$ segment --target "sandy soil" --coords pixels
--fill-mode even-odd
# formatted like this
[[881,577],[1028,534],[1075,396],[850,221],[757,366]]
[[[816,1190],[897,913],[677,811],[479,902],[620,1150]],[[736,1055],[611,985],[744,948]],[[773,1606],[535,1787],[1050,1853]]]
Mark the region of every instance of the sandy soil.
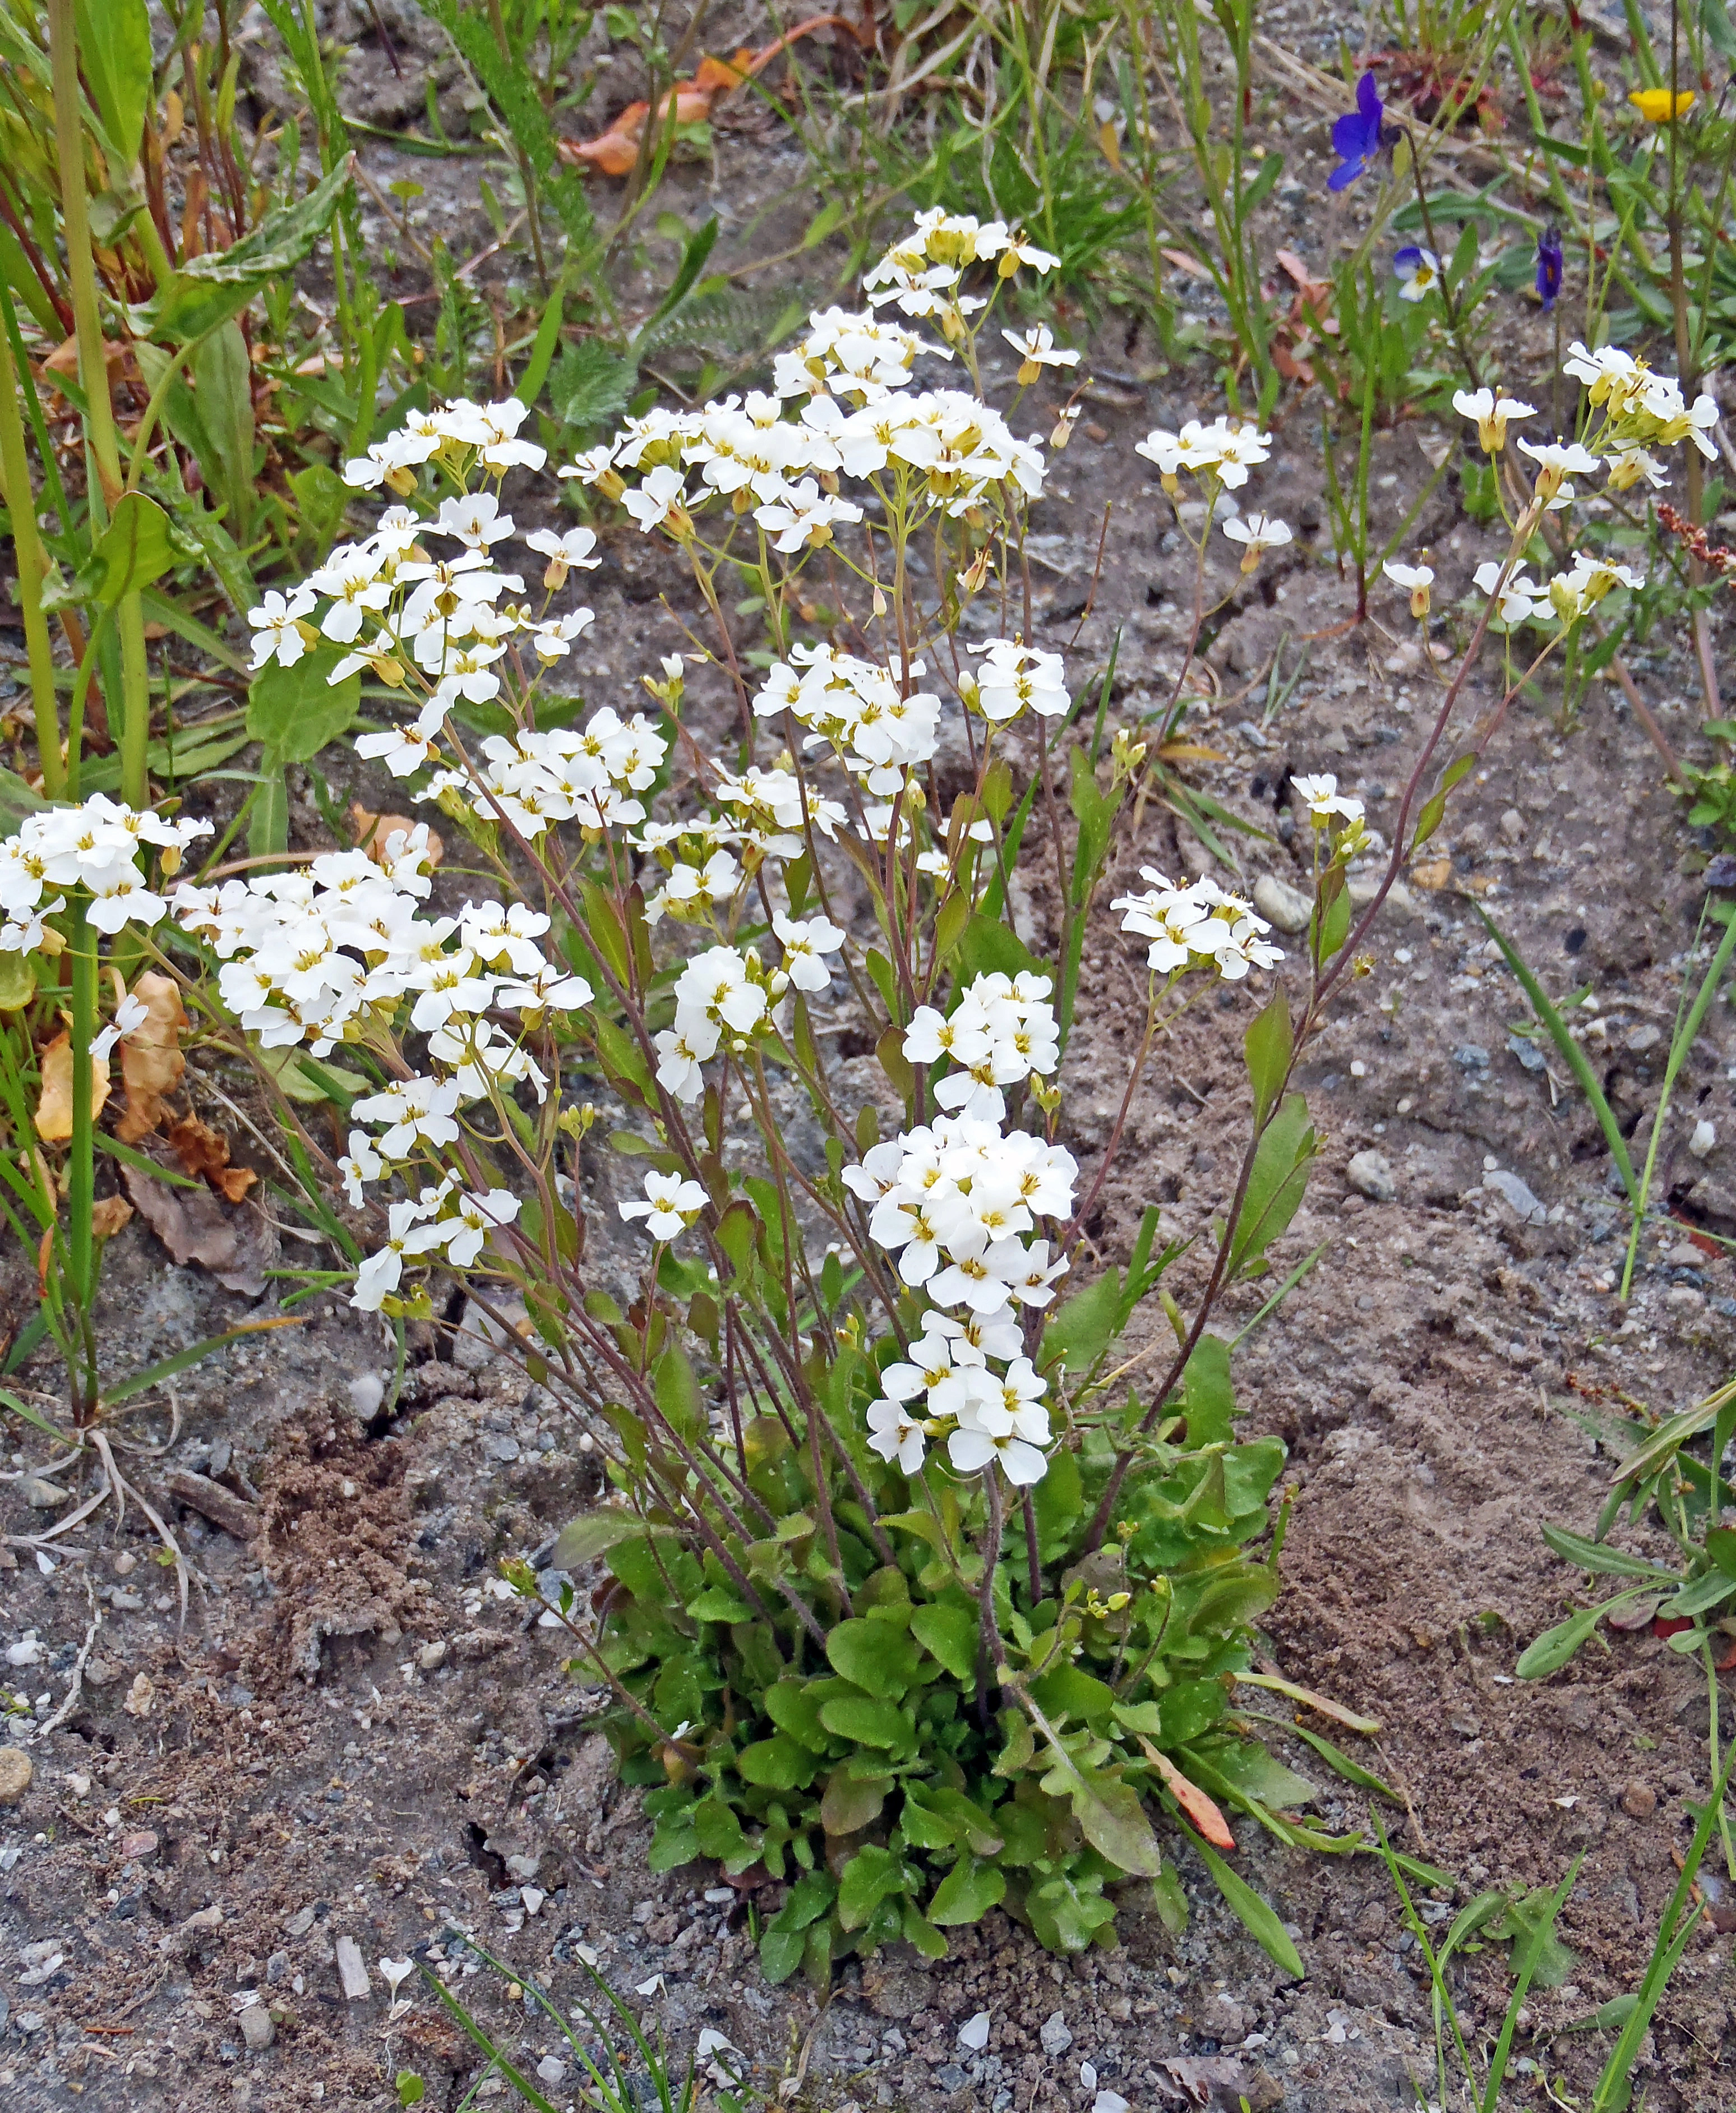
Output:
[[[1292,1925],[1309,1974],[1291,1987],[1232,1923],[1182,1851],[1194,1920],[1182,1941],[1130,1916],[1120,1952],[1058,1962],[996,1913],[936,1967],[893,1952],[844,1971],[829,2001],[763,1985],[739,1902],[711,1897],[708,1870],[646,1876],[646,1826],[586,1724],[602,1698],[565,1669],[561,1636],[491,1588],[500,1557],[531,1554],[595,1493],[595,1470],[548,1399],[476,1344],[430,1337],[395,1421],[368,1416],[387,1357],[377,1330],[334,1303],[295,1328],[211,1358],[126,1423],[139,1484],[171,1517],[203,1579],[184,1626],[143,1516],[93,1517],[48,1576],[25,1550],[0,1580],[7,1641],[40,1645],[14,1683],[43,1704],[12,1732],[34,1776],[0,1822],[0,2090],[9,2109],[387,2106],[399,2069],[422,2074],[432,2107],[456,2107],[477,2072],[473,2048],[425,1997],[390,2015],[377,1960],[467,1930],[571,2006],[588,1992],[581,1945],[682,2056],[704,2024],[728,2032],[763,2087],[814,2107],[1030,2113],[1089,2106],[1082,2061],[1141,2109],[1211,2104],[1334,2113],[1414,2105],[1433,2088],[1426,1994],[1378,1859],[1307,1859],[1245,1835],[1239,1864]],[[1564,737],[1539,706],[1517,705],[1309,1061],[1305,1081],[1326,1145],[1306,1203],[1274,1258],[1280,1274],[1324,1243],[1321,1262],[1239,1355],[1245,1430],[1283,1438],[1296,1503],[1268,1644],[1276,1667],[1382,1721],[1372,1764],[1406,1792],[1395,1838],[1457,1876],[1425,1909],[1434,1919],[1486,1885],[1552,1885],[1583,1854],[1561,1931],[1575,1958],[1568,1982],[1530,1997],[1511,2102],[1540,2103],[1539,2074],[1582,2090],[1607,2041],[1566,2029],[1635,1981],[1708,1778],[1704,1680],[1649,1632],[1618,1635],[1547,1683],[1515,1682],[1517,1654],[1571,1600],[1577,1581],[1542,1546],[1540,1521],[1588,1527],[1610,1474],[1579,1418],[1621,1402],[1668,1412],[1725,1376],[1736,1339],[1736,1279],[1693,1229],[1736,1235],[1736,1026],[1718,1006],[1679,1087],[1659,1185],[1682,1221],[1647,1241],[1633,1300],[1613,1297],[1622,1234],[1600,1137],[1559,1063],[1509,1038],[1527,1010],[1475,915],[1486,907],[1557,994],[1589,983],[1604,1024],[1591,1040],[1618,1108],[1643,1137],[1705,883],[1652,751],[1612,687],[1596,689],[1582,728]],[[1280,425],[1258,496],[1304,532],[1239,597],[1210,649],[1221,702],[1199,730],[1223,759],[1190,774],[1268,836],[1234,839],[1243,875],[1300,883],[1304,831],[1280,830],[1291,773],[1331,769],[1387,824],[1431,712],[1434,679],[1392,608],[1393,634],[1344,629],[1352,600],[1320,552],[1319,463],[1307,404]],[[1121,635],[1114,718],[1129,725],[1168,696],[1187,627],[1188,569],[1130,442],[1208,404],[1117,332],[1040,519],[1039,637],[1087,669]],[[1090,1240],[1112,1259],[1149,1202],[1173,1235],[1200,1230],[1226,1198],[1246,1119],[1238,1042],[1253,997],[1229,992],[1192,1015],[1149,1068]],[[1684,1960],[1641,2065],[1652,2113],[1714,2113],[1732,2102],[1731,1936],[1710,1926]],[[136,1222],[110,1247],[103,1321],[109,1364],[125,1370],[271,1305],[175,1266]],[[1066,1078],[1072,1140],[1088,1173],[1112,1126],[1139,1020],[1138,957],[1106,917],[1093,930]],[[637,540],[617,539],[595,584],[604,653],[581,680],[625,694],[681,637],[659,596],[678,578]],[[547,2023],[481,1974],[457,1985],[526,2067],[558,2054]],[[1204,850],[1153,800],[1110,876],[1208,868]],[[1635,674],[1674,740],[1692,751],[1697,714],[1688,666],[1656,646]],[[1396,522],[1426,472],[1427,423],[1381,436],[1376,502]],[[1456,582],[1483,547],[1445,490],[1416,530]],[[1266,724],[1264,668],[1283,632],[1310,641],[1307,673]],[[1274,1732],[1333,1821],[1363,1824],[1367,1802]],[[1500,1951],[1473,1960],[1460,1983],[1472,2019],[1498,2018],[1506,1987]],[[1049,876],[1034,863],[1019,907],[1038,950],[1052,939]],[[1345,1169],[1371,1149],[1387,1162],[1390,1198],[1358,1193]],[[0,1528],[39,1527],[17,1481],[0,1492]],[[337,1962],[352,1941],[369,1974],[367,1993],[346,2000]],[[382,60],[367,44],[357,70],[384,122]],[[962,2051],[958,2024],[990,2010],[987,2049]],[[1697,1161],[1684,1139],[1703,1116],[1720,1143]],[[26,1273],[6,1287],[14,1325],[30,1310]],[[1100,577],[1087,612],[1105,504],[1114,502]],[[299,784],[295,826],[312,842],[321,826]],[[267,2047],[243,2030],[264,2006],[276,2021]]]

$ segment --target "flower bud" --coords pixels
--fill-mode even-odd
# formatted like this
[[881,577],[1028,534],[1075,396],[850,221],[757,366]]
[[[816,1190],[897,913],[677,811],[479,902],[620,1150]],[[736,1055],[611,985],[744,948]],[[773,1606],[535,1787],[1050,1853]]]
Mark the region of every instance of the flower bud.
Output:
[[1049,439],[1049,445],[1051,450],[1058,452],[1065,449],[1071,438],[1081,413],[1081,406],[1069,405],[1061,410]]

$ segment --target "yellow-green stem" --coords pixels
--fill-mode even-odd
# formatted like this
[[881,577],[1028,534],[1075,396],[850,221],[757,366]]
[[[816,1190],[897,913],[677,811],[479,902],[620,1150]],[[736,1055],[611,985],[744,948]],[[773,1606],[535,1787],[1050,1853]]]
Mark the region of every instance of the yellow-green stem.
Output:
[[88,1314],[93,1289],[93,1067],[88,1051],[96,1033],[98,969],[96,935],[88,922],[86,903],[80,895],[73,910],[69,944],[71,974],[71,1025],[72,1130],[67,1175],[68,1213],[68,1248],[72,1298],[82,1318]]
[[[84,422],[89,456],[97,479],[90,492],[93,531],[104,527],[123,490],[119,451],[110,395],[87,205],[74,0],[48,0],[52,85],[63,222],[81,383],[85,399]],[[149,701],[142,602],[136,591],[122,597],[116,613],[121,651],[121,797],[136,809],[147,804],[146,765]]]
[[20,392],[11,346],[4,333],[0,331],[0,486],[12,529],[20,605],[23,620],[43,792],[50,800],[60,798],[64,781],[48,623],[42,606],[41,592],[46,567],[37,523],[35,501],[19,408]]

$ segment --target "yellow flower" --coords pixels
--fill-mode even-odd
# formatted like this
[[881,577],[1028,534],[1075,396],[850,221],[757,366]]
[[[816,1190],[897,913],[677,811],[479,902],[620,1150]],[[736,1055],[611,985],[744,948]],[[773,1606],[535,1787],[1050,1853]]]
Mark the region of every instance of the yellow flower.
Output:
[[1649,89],[1630,93],[1628,99],[1647,121],[1655,124],[1668,123],[1685,115],[1696,100],[1695,93],[1691,90],[1681,91],[1673,95],[1668,89]]

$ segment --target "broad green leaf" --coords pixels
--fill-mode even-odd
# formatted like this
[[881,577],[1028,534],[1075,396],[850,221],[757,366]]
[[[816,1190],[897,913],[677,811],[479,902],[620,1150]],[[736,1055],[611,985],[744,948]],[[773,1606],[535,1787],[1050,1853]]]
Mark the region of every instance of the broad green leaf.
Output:
[[1706,1530],[1705,1544],[1707,1555],[1720,1572],[1728,1577],[1736,1578],[1736,1528],[1714,1527]]
[[1121,1298],[1120,1271],[1113,1265],[1085,1289],[1060,1303],[1044,1330],[1039,1358],[1045,1370],[1059,1360],[1068,1373],[1089,1371],[1108,1350],[1119,1318]]
[[779,1729],[813,1753],[824,1753],[830,1741],[820,1719],[818,1702],[806,1682],[793,1679],[781,1680],[766,1690],[763,1698],[765,1711]]
[[736,1768],[744,1781],[764,1788],[784,1791],[806,1787],[813,1779],[818,1764],[817,1757],[781,1732],[770,1739],[753,1743],[742,1750],[736,1760]]
[[855,1775],[850,1768],[840,1767],[829,1777],[821,1802],[821,1823],[825,1833],[834,1837],[854,1834],[873,1824],[882,1810],[893,1780],[891,1777]]
[[600,1557],[629,1540],[642,1539],[659,1529],[648,1529],[643,1519],[626,1510],[604,1508],[585,1513],[568,1522],[558,1536],[550,1559],[556,1568],[571,1571]]
[[732,1586],[713,1585],[687,1604],[685,1612],[695,1621],[736,1624],[753,1620],[754,1610],[745,1603]]
[[801,1965],[806,1946],[805,1930],[789,1931],[778,1929],[775,1925],[769,1926],[761,1937],[759,1949],[763,1971],[768,1981],[775,1986],[789,1978]]
[[287,669],[274,661],[252,679],[245,719],[248,736],[262,743],[275,767],[310,761],[326,746],[340,737],[353,723],[361,701],[360,675],[353,673],[335,685],[328,678],[345,650],[335,644],[322,643]]
[[1190,1449],[1233,1440],[1236,1403],[1230,1374],[1229,1344],[1210,1333],[1200,1336],[1182,1375],[1183,1399],[1187,1422],[1187,1444]]
[[182,559],[171,536],[169,518],[158,504],[139,492],[123,493],[80,578],[89,581],[95,600],[112,606],[126,595],[148,586]]
[[904,1861],[887,1849],[873,1844],[859,1847],[845,1867],[839,1885],[837,1910],[839,1923],[846,1930],[862,1928],[882,1901],[908,1891],[914,1876]]
[[965,927],[955,957],[955,974],[961,987],[982,974],[997,972],[1013,976],[1027,972],[1041,973],[1041,967],[1008,924],[979,912],[972,915]]
[[719,1794],[713,1792],[692,1807],[691,1818],[694,1832],[702,1853],[740,1871],[758,1859],[759,1849],[746,1836],[736,1815]]
[[562,424],[585,427],[613,419],[625,410],[637,383],[637,362],[618,356],[594,338],[566,348],[556,359],[547,381],[549,399]]
[[110,143],[116,148],[123,166],[110,171],[111,180],[120,181],[130,176],[139,158],[147,103],[152,93],[153,61],[147,0],[76,0],[75,17],[80,70]]
[[1109,1862],[1134,1877],[1155,1878],[1161,1871],[1162,1860],[1149,1819],[1137,1790],[1127,1782],[1093,1769],[1087,1772],[1051,1745],[1050,1755],[1059,1764],[1044,1781],[1047,1789],[1058,1773],[1064,1778],[1073,1814],[1089,1844]]
[[937,1887],[927,1908],[927,1919],[941,1928],[974,1924],[1005,1897],[1005,1879],[1000,1870],[992,1864],[973,1856],[962,1856]]
[[[704,1431],[704,1403],[691,1364],[680,1344],[672,1342],[658,1359],[653,1371],[654,1390],[658,1406],[674,1433],[690,1444],[699,1442]],[[731,1618],[747,1618],[745,1614]]]
[[205,335],[239,313],[267,282],[289,276],[305,258],[329,224],[341,196],[352,180],[352,157],[346,157],[305,198],[266,216],[249,234],[226,250],[187,259],[155,300],[151,335],[164,342],[181,343]]
[[256,490],[253,471],[255,438],[251,362],[239,322],[230,321],[206,339],[193,358],[194,395],[208,451],[199,459],[207,491],[225,511],[225,524],[230,536],[242,546],[248,541]]
[[975,1609],[956,1603],[941,1602],[917,1606],[910,1618],[911,1634],[945,1670],[962,1682],[973,1679],[978,1649],[979,1621]]
[[887,1750],[903,1750],[914,1744],[914,1726],[910,1719],[890,1700],[863,1694],[832,1697],[820,1706],[821,1722],[831,1733],[859,1745]]

